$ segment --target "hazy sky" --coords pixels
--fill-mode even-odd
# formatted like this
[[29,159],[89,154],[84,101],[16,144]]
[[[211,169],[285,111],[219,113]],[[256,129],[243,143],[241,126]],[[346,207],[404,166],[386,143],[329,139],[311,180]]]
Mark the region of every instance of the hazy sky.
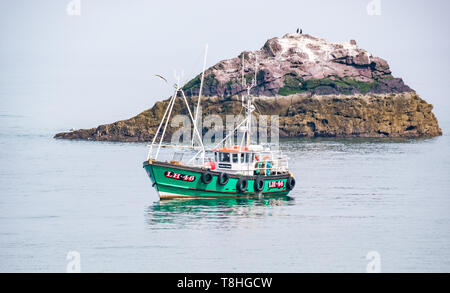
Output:
[[401,77],[426,100],[434,105],[439,120],[446,120],[450,111],[449,82],[450,24],[449,17],[450,1],[381,0],[381,15],[369,16],[366,9],[371,0],[274,1],[169,1],[81,0],[81,16],[69,16],[66,10],[70,0],[24,1],[12,1],[0,0],[0,114],[28,116],[35,126],[55,130],[66,130],[71,127],[84,128],[131,117],[152,106],[154,102],[171,94],[171,88],[155,78],[154,73],[172,77],[174,69],[184,69],[186,77],[192,77],[201,71],[204,45],[209,43],[208,66],[213,65],[219,61],[237,56],[241,51],[260,49],[268,38],[284,35],[301,27],[304,32],[336,42],[355,39],[360,47],[388,61],[395,77]]

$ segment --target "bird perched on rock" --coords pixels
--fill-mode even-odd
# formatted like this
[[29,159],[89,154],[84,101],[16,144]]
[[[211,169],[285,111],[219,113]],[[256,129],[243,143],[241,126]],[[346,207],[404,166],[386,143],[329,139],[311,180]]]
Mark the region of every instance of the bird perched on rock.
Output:
[[298,28],[297,27],[296,33],[301,34],[302,34],[302,29]]

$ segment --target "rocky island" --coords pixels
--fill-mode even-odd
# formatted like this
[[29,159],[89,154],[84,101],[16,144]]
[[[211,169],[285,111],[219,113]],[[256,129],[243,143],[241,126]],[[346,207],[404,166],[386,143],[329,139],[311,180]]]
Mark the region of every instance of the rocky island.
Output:
[[[243,52],[235,58],[222,61],[206,70],[202,96],[202,115],[215,114],[223,115],[240,113],[240,96],[245,90],[241,82],[243,61],[244,63],[244,79],[251,81],[255,75],[254,69],[257,62],[256,84],[251,93],[256,97],[254,102],[262,115],[279,115],[280,137],[433,137],[443,134],[432,111],[433,106],[425,101],[399,78],[393,76],[386,61],[358,47],[354,40],[342,43],[334,43],[306,34],[292,33],[282,37],[269,39],[260,50]],[[156,131],[169,99],[155,103],[153,107],[127,120],[119,121],[89,129],[83,129],[55,134],[55,138],[109,141],[150,141]],[[191,105],[195,105],[199,91],[201,74],[183,86]],[[180,98],[174,107],[174,113],[187,114]],[[168,128],[169,136],[175,129]]]

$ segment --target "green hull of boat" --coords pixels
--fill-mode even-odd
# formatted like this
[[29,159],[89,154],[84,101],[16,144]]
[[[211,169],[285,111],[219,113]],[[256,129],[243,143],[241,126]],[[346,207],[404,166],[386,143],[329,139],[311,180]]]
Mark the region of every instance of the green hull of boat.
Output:
[[[158,191],[160,198],[207,198],[230,197],[272,196],[286,196],[290,191],[287,187],[287,182],[291,175],[287,174],[267,176],[262,176],[264,183],[264,188],[259,192],[255,191],[254,184],[256,176],[229,175],[229,179],[227,183],[223,185],[219,184],[218,180],[220,172],[208,171],[213,175],[211,182],[207,184],[203,183],[201,179],[202,173],[207,171],[201,168],[191,167],[156,161],[145,161],[143,166],[150,178],[153,185]],[[243,192],[239,192],[237,188],[238,180],[242,177],[246,178],[248,182],[247,189]]]

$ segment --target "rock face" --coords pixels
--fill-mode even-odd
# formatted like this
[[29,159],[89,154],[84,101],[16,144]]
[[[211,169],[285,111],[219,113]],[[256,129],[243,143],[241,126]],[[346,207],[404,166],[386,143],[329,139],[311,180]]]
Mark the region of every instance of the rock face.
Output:
[[[244,78],[249,82],[255,77],[255,65],[256,63],[256,87],[252,90],[252,94],[265,96],[280,95],[288,95],[296,93],[309,93],[321,95],[338,94],[395,93],[413,91],[400,79],[392,76],[387,62],[379,57],[375,57],[365,50],[358,48],[355,41],[351,41],[344,43],[332,43],[320,38],[296,33],[288,34],[281,38],[273,38],[268,40],[261,49],[254,52],[245,51],[235,58],[222,61],[205,71],[204,96],[231,96],[244,93],[242,82],[242,69],[244,64]],[[185,85],[184,90],[189,94],[198,95],[200,83],[200,75],[199,75]]]
[[[262,115],[279,115],[280,137],[421,137],[431,137],[441,135],[441,131],[432,110],[432,106],[420,98],[416,93],[408,92],[397,94],[372,94],[353,96],[343,96],[329,95],[323,96],[303,94],[297,94],[286,97],[277,96],[273,97],[262,96],[255,99],[255,103]],[[130,119],[89,129],[57,134],[56,138],[95,140],[104,141],[149,141],[153,136],[163,116],[168,100],[156,103],[154,107]],[[209,97],[203,99],[202,108],[203,116],[210,114],[219,114],[225,123],[225,114],[238,115],[241,110],[241,100],[237,97]],[[188,114],[180,98],[174,107],[174,114]],[[168,138],[176,129],[169,127],[166,134]],[[189,99],[190,104],[196,104],[197,98]]]
[[[288,34],[281,38],[273,38],[267,41],[261,49],[254,52],[244,51],[236,58],[222,61],[205,71],[205,76],[202,101],[203,115],[218,114],[223,117],[228,114],[239,114],[241,107],[240,96],[245,90],[242,84],[242,75],[249,84],[254,79],[256,62],[256,84],[251,93],[257,97],[255,102],[261,115],[280,115],[280,137],[293,137],[315,136],[324,137],[431,137],[443,134],[432,111],[433,106],[423,100],[399,78],[393,77],[386,61],[358,48],[355,41],[340,44],[330,43],[322,39],[300,34]],[[158,102],[151,108],[130,119],[92,128],[56,134],[54,138],[117,141],[149,141],[155,133],[166,108],[168,100]],[[189,99],[190,105],[196,104],[200,83],[200,74],[184,86],[186,94],[194,97]],[[174,114],[188,114],[184,105],[179,98],[174,107]],[[175,129],[169,128],[167,132],[169,138]],[[242,63],[245,69],[242,74]]]

